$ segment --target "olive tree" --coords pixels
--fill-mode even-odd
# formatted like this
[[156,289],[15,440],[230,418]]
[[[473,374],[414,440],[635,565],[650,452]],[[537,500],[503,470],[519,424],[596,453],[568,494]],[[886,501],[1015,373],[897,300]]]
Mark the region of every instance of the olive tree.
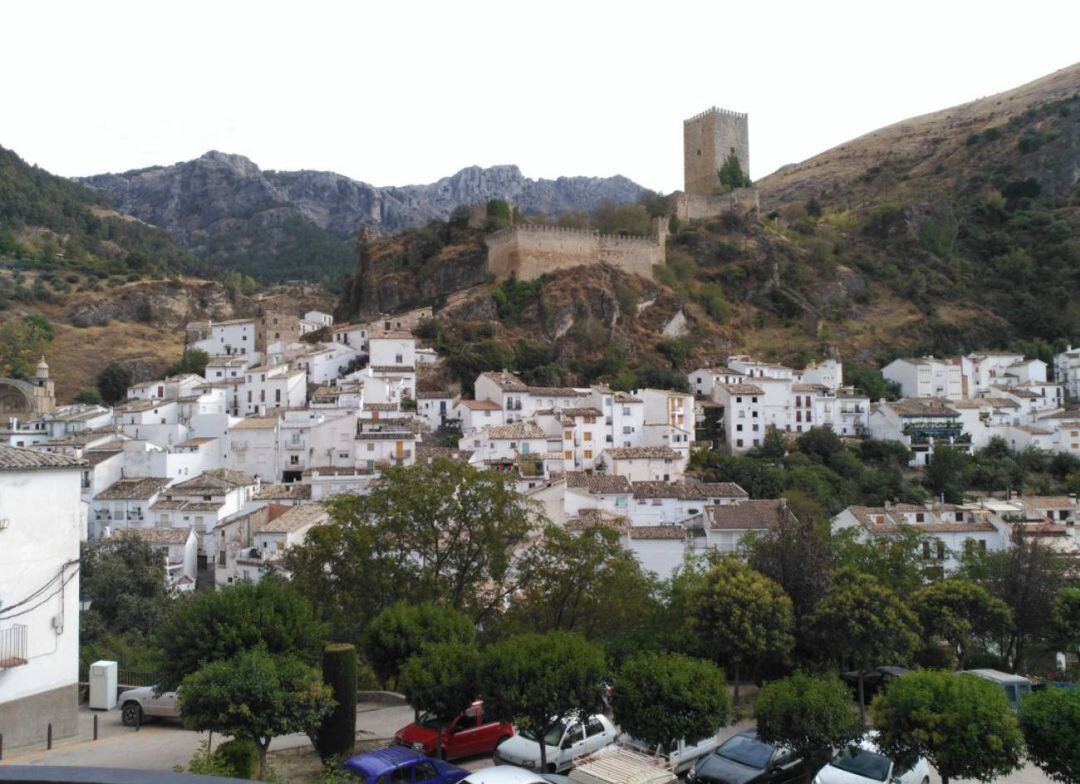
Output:
[[836,677],[812,677],[800,672],[789,677],[764,684],[755,699],[755,713],[759,738],[767,742],[781,744],[795,751],[798,756],[819,766],[827,761],[830,749],[844,745],[861,736],[863,725],[856,710],[849,697],[847,687]]
[[1026,741],[1029,758],[1053,780],[1069,784],[1080,782],[1080,691],[1054,688],[1050,688],[1025,696],[1021,704],[1020,723]]

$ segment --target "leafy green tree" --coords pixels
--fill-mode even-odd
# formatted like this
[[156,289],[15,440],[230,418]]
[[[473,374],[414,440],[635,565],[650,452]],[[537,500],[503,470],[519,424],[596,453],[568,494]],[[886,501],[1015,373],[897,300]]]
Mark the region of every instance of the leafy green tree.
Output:
[[955,658],[958,669],[965,669],[967,656],[973,644],[1002,639],[1012,623],[1012,612],[1006,604],[993,596],[983,587],[969,580],[953,578],[932,583],[919,590],[912,598],[911,606],[921,623],[928,644],[935,638],[946,642]]
[[936,445],[925,469],[924,483],[934,496],[943,497],[947,503],[963,503],[964,493],[968,485],[968,475],[971,459],[962,449],[945,445]]
[[39,360],[47,351],[53,339],[54,331],[48,320],[39,315],[29,315],[22,318],[13,318],[0,323],[0,375],[20,379],[33,377]]
[[204,350],[185,348],[181,358],[166,368],[164,372],[165,377],[186,374],[194,374],[203,376],[210,357]]
[[784,434],[774,425],[769,425],[766,429],[762,445],[758,452],[761,457],[776,459],[781,459],[788,453],[788,441]]
[[622,204],[606,201],[596,207],[593,218],[596,228],[603,233],[610,234],[647,235],[651,234],[653,230],[651,217],[646,207],[640,204]]
[[784,469],[770,461],[743,456],[725,455],[715,450],[699,450],[691,455],[690,468],[705,481],[714,482],[735,482],[746,490],[752,498],[777,498],[784,493]]
[[723,671],[710,662],[677,654],[643,653],[629,659],[621,667],[615,680],[612,706],[615,720],[625,732],[653,747],[671,748],[680,738],[690,742],[713,735],[726,724],[731,713],[731,700]]
[[1051,639],[1064,650],[1075,653],[1080,645],[1080,587],[1073,586],[1061,589],[1055,597],[1051,607]]
[[[80,600],[90,602],[90,607],[79,615],[84,627],[105,629],[114,634],[134,632],[147,636],[162,623],[173,603],[167,588],[164,561],[160,549],[122,532],[116,536],[83,545],[80,559]],[[93,635],[84,635],[83,643],[93,642]]]
[[1080,781],[1080,691],[1067,689],[1049,688],[1030,694],[1023,699],[1020,708],[1020,725],[1026,742],[1028,757],[1054,781],[1070,784]]
[[832,748],[846,745],[863,735],[863,725],[848,695],[847,687],[837,677],[812,677],[803,673],[797,673],[789,677],[764,684],[755,699],[755,713],[758,735],[764,741],[783,745],[795,751],[796,755],[808,762],[808,768],[816,770],[827,761]]
[[843,364],[843,376],[845,383],[852,385],[858,391],[866,395],[873,401],[898,399],[900,395],[899,385],[885,380],[880,371],[858,363],[850,363]]
[[735,153],[731,152],[723,163],[718,171],[718,180],[721,186],[729,190],[748,187],[752,184],[747,174],[743,172],[741,165]]
[[512,224],[512,213],[509,205],[505,200],[499,199],[492,199],[487,202],[486,210],[488,230],[495,230],[507,227]]
[[958,576],[977,582],[1008,606],[1012,612],[1013,621],[1008,634],[1001,642],[1000,649],[1012,672],[1023,670],[1028,647],[1052,635],[1051,619],[1053,603],[1060,589],[1066,584],[1067,566],[1063,559],[1036,538],[1025,536],[1018,526],[1011,537],[1011,546],[999,551],[969,550],[962,555],[961,566]]
[[96,387],[80,390],[73,399],[75,403],[91,405],[103,405],[104,402],[100,392]]
[[549,771],[543,739],[553,717],[592,713],[599,703],[607,668],[603,652],[579,635],[553,630],[544,634],[530,633],[505,638],[488,646],[483,653],[478,686],[485,699],[485,710],[501,720],[513,720],[520,729],[536,739],[540,750],[541,770]]
[[113,405],[123,400],[132,381],[132,375],[131,370],[114,361],[108,363],[102,370],[97,379],[97,387],[103,400],[109,405]]
[[989,782],[1018,768],[1022,760],[1023,738],[1014,715],[1000,686],[975,676],[941,671],[919,670],[894,680],[872,701],[871,712],[878,734],[876,741],[881,750],[900,764],[924,757],[939,773],[944,784],[958,778]]
[[896,594],[872,576],[843,569],[835,575],[833,584],[825,593],[806,623],[822,654],[858,670],[858,690],[860,719],[865,713],[864,672],[882,663],[907,663],[917,649],[920,641],[918,620]]
[[313,733],[322,719],[334,707],[332,692],[314,668],[292,655],[272,655],[260,646],[237,652],[228,659],[209,662],[184,678],[179,688],[181,714],[186,727],[198,731],[212,731],[255,742],[259,749],[260,777],[265,768],[267,750],[273,737],[300,732]]
[[401,679],[402,689],[410,704],[416,711],[427,712],[437,726],[438,737],[436,750],[437,756],[442,756],[443,733],[446,727],[459,713],[469,707],[478,695],[477,684],[480,662],[479,652],[473,643],[455,642],[437,642],[424,645],[418,653],[412,655],[401,668]]
[[832,534],[831,542],[837,567],[850,569],[856,572],[873,575],[877,580],[898,595],[907,596],[919,589],[924,583],[922,551],[923,535],[912,526],[901,526],[899,531],[881,546],[876,542],[863,541],[856,529],[847,529]]
[[512,599],[506,620],[511,629],[543,632],[550,630],[577,631],[594,640],[607,639],[634,626],[655,604],[653,580],[643,570],[634,555],[620,544],[618,532],[607,526],[593,525],[578,533],[569,532],[561,526],[549,525],[537,546],[529,548],[520,559],[518,569],[520,587]]
[[385,686],[396,685],[401,666],[426,645],[437,643],[451,643],[472,644],[475,638],[475,626],[468,617],[454,609],[429,602],[414,604],[399,602],[377,613],[366,629],[364,649],[367,659]]
[[322,649],[325,629],[315,616],[311,604],[284,580],[269,576],[257,582],[244,581],[226,586],[216,591],[197,594],[192,600],[176,604],[155,635],[164,655],[161,684],[163,688],[172,687],[208,663],[230,659],[245,651],[261,648],[268,654],[293,656],[310,665],[317,664]]
[[730,555],[722,559],[708,571],[702,584],[695,588],[690,598],[691,612],[687,619],[688,628],[699,638],[703,652],[731,672],[735,683],[735,700],[739,698],[739,677],[754,672],[764,660],[785,661],[794,646],[792,601],[777,583]]

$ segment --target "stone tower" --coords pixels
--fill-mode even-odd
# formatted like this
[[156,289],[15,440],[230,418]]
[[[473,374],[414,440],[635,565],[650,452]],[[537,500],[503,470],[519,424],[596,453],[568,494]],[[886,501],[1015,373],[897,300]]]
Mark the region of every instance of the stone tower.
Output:
[[711,196],[718,185],[718,171],[732,152],[736,155],[745,174],[749,177],[749,152],[748,115],[714,107],[684,121],[684,190],[686,194],[696,196]]

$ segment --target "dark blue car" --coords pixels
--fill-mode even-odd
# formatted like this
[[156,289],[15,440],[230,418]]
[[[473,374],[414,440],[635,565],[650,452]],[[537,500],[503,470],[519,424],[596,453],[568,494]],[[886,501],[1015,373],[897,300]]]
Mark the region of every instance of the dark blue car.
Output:
[[400,747],[390,747],[354,756],[347,760],[343,767],[356,776],[365,784],[456,784],[468,775],[469,771],[436,758],[432,758],[410,748]]

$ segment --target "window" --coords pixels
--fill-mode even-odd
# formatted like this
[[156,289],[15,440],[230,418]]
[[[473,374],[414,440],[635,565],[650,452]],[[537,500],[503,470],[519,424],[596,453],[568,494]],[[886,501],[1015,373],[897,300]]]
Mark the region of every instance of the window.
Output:
[[587,431],[585,432],[584,433],[584,440],[588,441],[592,441],[592,433],[588,431]]
[[585,449],[583,453],[585,459],[591,459],[593,455],[592,450],[588,449]]
[[281,402],[281,390],[276,388],[275,393],[275,400],[276,404]]
[[604,730],[603,725],[597,717],[593,716],[586,722],[585,733],[587,737],[603,734]]
[[347,452],[339,452],[338,455],[339,459],[345,460],[349,458],[349,453]]
[[456,727],[457,730],[463,730],[474,729],[481,726],[480,713],[478,709],[474,708],[469,708],[462,716]]
[[736,444],[737,447],[743,447],[743,440],[741,439],[737,439]]
[[737,403],[742,403],[742,398],[743,397],[739,396],[735,398]]
[[395,357],[395,365],[399,365],[403,364],[403,355],[401,354],[396,354]]
[[290,458],[290,464],[293,465],[298,465],[299,463],[299,456],[297,455],[291,455]]
[[930,541],[922,541],[922,558],[929,560],[931,552]]
[[564,459],[569,460],[573,459],[573,455],[572,451],[565,451],[564,454]]
[[741,424],[737,424],[736,427],[736,431],[738,432],[742,432],[743,428],[743,425]]
[[945,546],[943,541],[937,540],[937,560],[945,560],[946,551]]
[[630,407],[624,406],[622,410],[623,415],[629,416],[631,413]]

